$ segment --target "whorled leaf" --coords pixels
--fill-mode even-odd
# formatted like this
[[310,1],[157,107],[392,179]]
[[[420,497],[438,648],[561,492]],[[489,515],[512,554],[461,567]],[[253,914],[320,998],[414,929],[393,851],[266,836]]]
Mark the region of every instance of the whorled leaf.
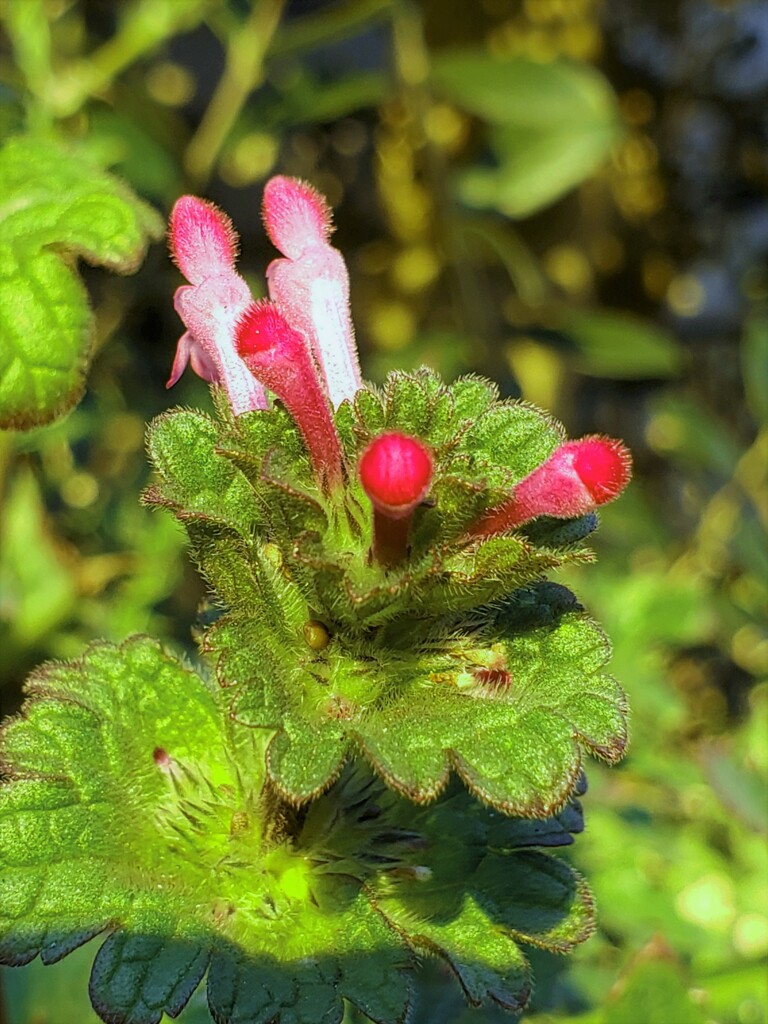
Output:
[[[471,377],[446,387],[432,371],[422,370],[414,374],[392,374],[381,392],[366,387],[338,410],[337,419],[348,471],[343,505],[319,494],[299,432],[283,409],[250,413],[234,418],[222,409],[222,423],[182,409],[159,418],[149,429],[149,451],[160,477],[144,496],[148,502],[168,506],[181,521],[198,520],[217,533],[223,525],[247,537],[254,531],[279,547],[287,568],[318,615],[333,628],[366,629],[405,615],[429,615],[474,607],[500,598],[571,556],[583,533],[557,544],[532,545],[524,534],[468,542],[467,525],[504,499],[511,487],[547,458],[564,438],[562,427],[538,410],[519,402],[498,402],[492,385]],[[404,565],[385,570],[369,558],[372,536],[370,505],[356,476],[356,460],[363,447],[383,428],[421,436],[432,448],[436,469],[430,506],[418,509],[412,532],[410,557]],[[216,590],[215,573],[208,578]]]
[[506,603],[487,612],[484,627],[466,635],[460,626],[430,635],[424,624],[391,625],[377,639],[329,635],[321,650],[313,650],[306,638],[311,613],[293,605],[292,618],[283,619],[280,640],[267,626],[267,610],[230,613],[208,631],[205,649],[215,657],[221,684],[232,690],[232,714],[244,724],[277,730],[267,750],[268,772],[284,797],[301,804],[329,786],[350,756],[360,751],[391,787],[417,802],[428,801],[444,789],[453,768],[486,803],[521,817],[546,817],[563,805],[577,784],[584,751],[612,762],[621,758],[626,744],[626,705],[620,686],[603,671],[610,649],[602,632],[577,608],[570,592],[551,584],[538,584],[520,590]]
[[0,427],[18,429],[46,423],[67,411],[79,399],[89,358],[93,322],[84,287],[75,270],[78,257],[121,273],[133,273],[142,262],[149,240],[161,237],[163,229],[159,216],[121,183],[64,146],[46,140],[18,136],[9,140],[0,151],[0,333]]
[[[163,1014],[176,1017],[206,976],[209,1007],[216,1024],[311,1024],[341,1021],[346,1000],[380,1024],[403,1021],[409,1002],[408,974],[426,949],[451,965],[472,1003],[490,999],[514,1009],[524,1005],[532,980],[518,941],[563,951],[587,936],[591,927],[591,899],[580,878],[564,863],[529,848],[536,840],[530,825],[481,808],[460,787],[430,807],[413,808],[363,770],[346,768],[339,782],[301,814],[280,802],[264,778],[262,733],[231,726],[215,689],[148,639],[139,636],[120,646],[96,645],[78,663],[46,665],[31,678],[24,712],[3,729],[3,758],[8,779],[0,791],[0,959],[7,964],[25,964],[37,955],[51,964],[103,932],[106,936],[94,958],[89,991],[95,1011],[110,1024],[158,1024]],[[576,802],[549,822],[536,823],[546,844],[563,845],[583,824]]]

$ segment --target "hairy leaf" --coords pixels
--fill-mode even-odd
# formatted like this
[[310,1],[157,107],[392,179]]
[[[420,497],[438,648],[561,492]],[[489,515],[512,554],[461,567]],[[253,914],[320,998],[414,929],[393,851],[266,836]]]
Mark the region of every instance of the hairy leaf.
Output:
[[[279,802],[265,781],[263,753],[268,734],[232,726],[214,688],[147,638],[137,637],[120,646],[96,645],[78,663],[46,665],[31,678],[24,713],[4,727],[3,754],[8,780],[0,789],[0,958],[5,964],[54,963],[101,933],[106,935],[94,957],[89,989],[95,1012],[109,1024],[154,1024],[180,1013],[206,975],[210,1010],[217,1024],[311,1024],[341,1021],[346,999],[379,1024],[404,1021],[411,995],[407,972],[416,968],[415,954],[428,950],[450,964],[472,1003],[490,999],[513,1009],[524,1004],[531,986],[530,971],[517,942],[562,950],[589,934],[592,904],[584,885],[566,864],[529,849],[532,839],[528,826],[480,807],[461,788],[430,807],[412,808],[362,769],[345,768],[337,784],[302,816]],[[582,821],[576,804],[556,822],[541,823],[543,831],[565,842]]]
[[121,273],[133,273],[141,263],[149,240],[162,236],[162,224],[156,213],[119,182],[63,146],[39,139],[14,137],[0,151],[0,333],[4,341],[0,351],[0,426],[18,429],[48,422],[72,408],[82,392],[84,375],[89,358],[93,324],[85,289],[75,270],[78,257]]

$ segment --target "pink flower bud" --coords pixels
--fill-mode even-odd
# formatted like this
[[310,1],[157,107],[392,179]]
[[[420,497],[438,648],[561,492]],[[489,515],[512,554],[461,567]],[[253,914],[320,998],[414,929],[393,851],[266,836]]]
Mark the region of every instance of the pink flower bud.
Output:
[[470,530],[471,536],[488,536],[509,530],[542,515],[564,518],[570,518],[584,514],[616,498],[628,483],[631,476],[631,455],[621,442],[609,438],[594,436],[563,444],[544,462],[518,484],[507,501],[486,513]]
[[410,514],[429,492],[433,474],[433,463],[431,454],[419,440],[400,433],[393,432],[380,435],[370,443],[361,456],[358,467],[359,477],[364,490],[375,507],[392,518],[401,518]]
[[409,534],[415,508],[423,501],[429,491],[433,476],[433,462],[431,454],[425,445],[417,439],[397,432],[381,434],[371,442],[361,456],[358,466],[359,481],[374,507],[374,557],[384,566],[391,567],[404,559],[407,553]]
[[212,204],[192,196],[183,196],[176,202],[170,218],[169,239],[173,258],[190,284],[176,289],[174,305],[187,329],[179,340],[168,386],[175,384],[189,362],[196,373],[207,381],[221,384],[226,390],[235,414],[268,407],[264,389],[254,378],[235,351],[234,337],[236,323],[253,299],[245,282],[234,270],[238,238],[228,218]]
[[342,484],[341,449],[328,404],[305,340],[273,303],[261,301],[247,307],[237,327],[237,351],[254,377],[276,394],[292,415],[303,435],[316,474],[322,486],[335,487]]
[[344,258],[327,242],[333,230],[330,210],[324,198],[308,184],[289,177],[276,176],[265,186],[263,208],[265,226],[271,240],[287,258],[273,260],[267,271],[270,298],[278,304],[289,320],[308,340],[314,357],[324,376],[327,392],[334,408],[346,399],[351,399],[362,384],[349,306],[349,280]]

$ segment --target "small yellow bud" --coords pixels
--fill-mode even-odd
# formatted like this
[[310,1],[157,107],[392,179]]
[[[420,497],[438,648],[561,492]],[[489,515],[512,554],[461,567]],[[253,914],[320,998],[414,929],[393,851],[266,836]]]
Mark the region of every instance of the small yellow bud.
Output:
[[330,635],[325,625],[321,622],[317,620],[308,620],[304,625],[303,630],[306,643],[313,651],[322,651],[327,647],[330,641]]

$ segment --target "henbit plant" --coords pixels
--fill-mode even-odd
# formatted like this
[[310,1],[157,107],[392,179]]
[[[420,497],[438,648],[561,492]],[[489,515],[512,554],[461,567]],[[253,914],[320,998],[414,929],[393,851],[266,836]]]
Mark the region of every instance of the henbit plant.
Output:
[[0,791],[0,958],[4,963],[53,962],[103,932],[89,988],[95,1010],[107,1023],[152,1024],[180,1012],[206,974],[209,1008],[217,1024],[339,1022],[346,1002],[381,1024],[406,1018],[411,976],[422,954],[435,955],[452,969],[472,1005],[488,1000],[516,1012],[532,991],[525,946],[566,952],[592,932],[594,910],[587,885],[567,863],[536,848],[565,846],[582,829],[583,752],[614,762],[626,748],[626,708],[621,688],[605,671],[609,643],[569,591],[544,576],[566,561],[590,559],[583,541],[596,525],[595,507],[619,495],[629,478],[629,455],[620,443],[599,436],[568,443],[559,424],[529,404],[500,400],[493,384],[470,376],[447,386],[431,370],[392,374],[381,391],[361,381],[349,314],[347,268],[329,243],[331,216],[322,198],[302,182],[277,176],[265,188],[266,229],[283,255],[267,269],[270,300],[254,303],[235,267],[236,236],[226,216],[204,200],[182,197],[171,214],[171,251],[188,282],[175,295],[184,325],[170,382],[189,364],[214,386],[216,416],[181,408],[162,415],[149,428],[149,449],[157,476],[143,500],[170,510],[188,531],[191,552],[213,595],[201,639],[202,664],[188,667],[146,636],[91,647],[80,662],[46,665],[31,677],[24,711],[3,729],[3,759],[9,779]]

